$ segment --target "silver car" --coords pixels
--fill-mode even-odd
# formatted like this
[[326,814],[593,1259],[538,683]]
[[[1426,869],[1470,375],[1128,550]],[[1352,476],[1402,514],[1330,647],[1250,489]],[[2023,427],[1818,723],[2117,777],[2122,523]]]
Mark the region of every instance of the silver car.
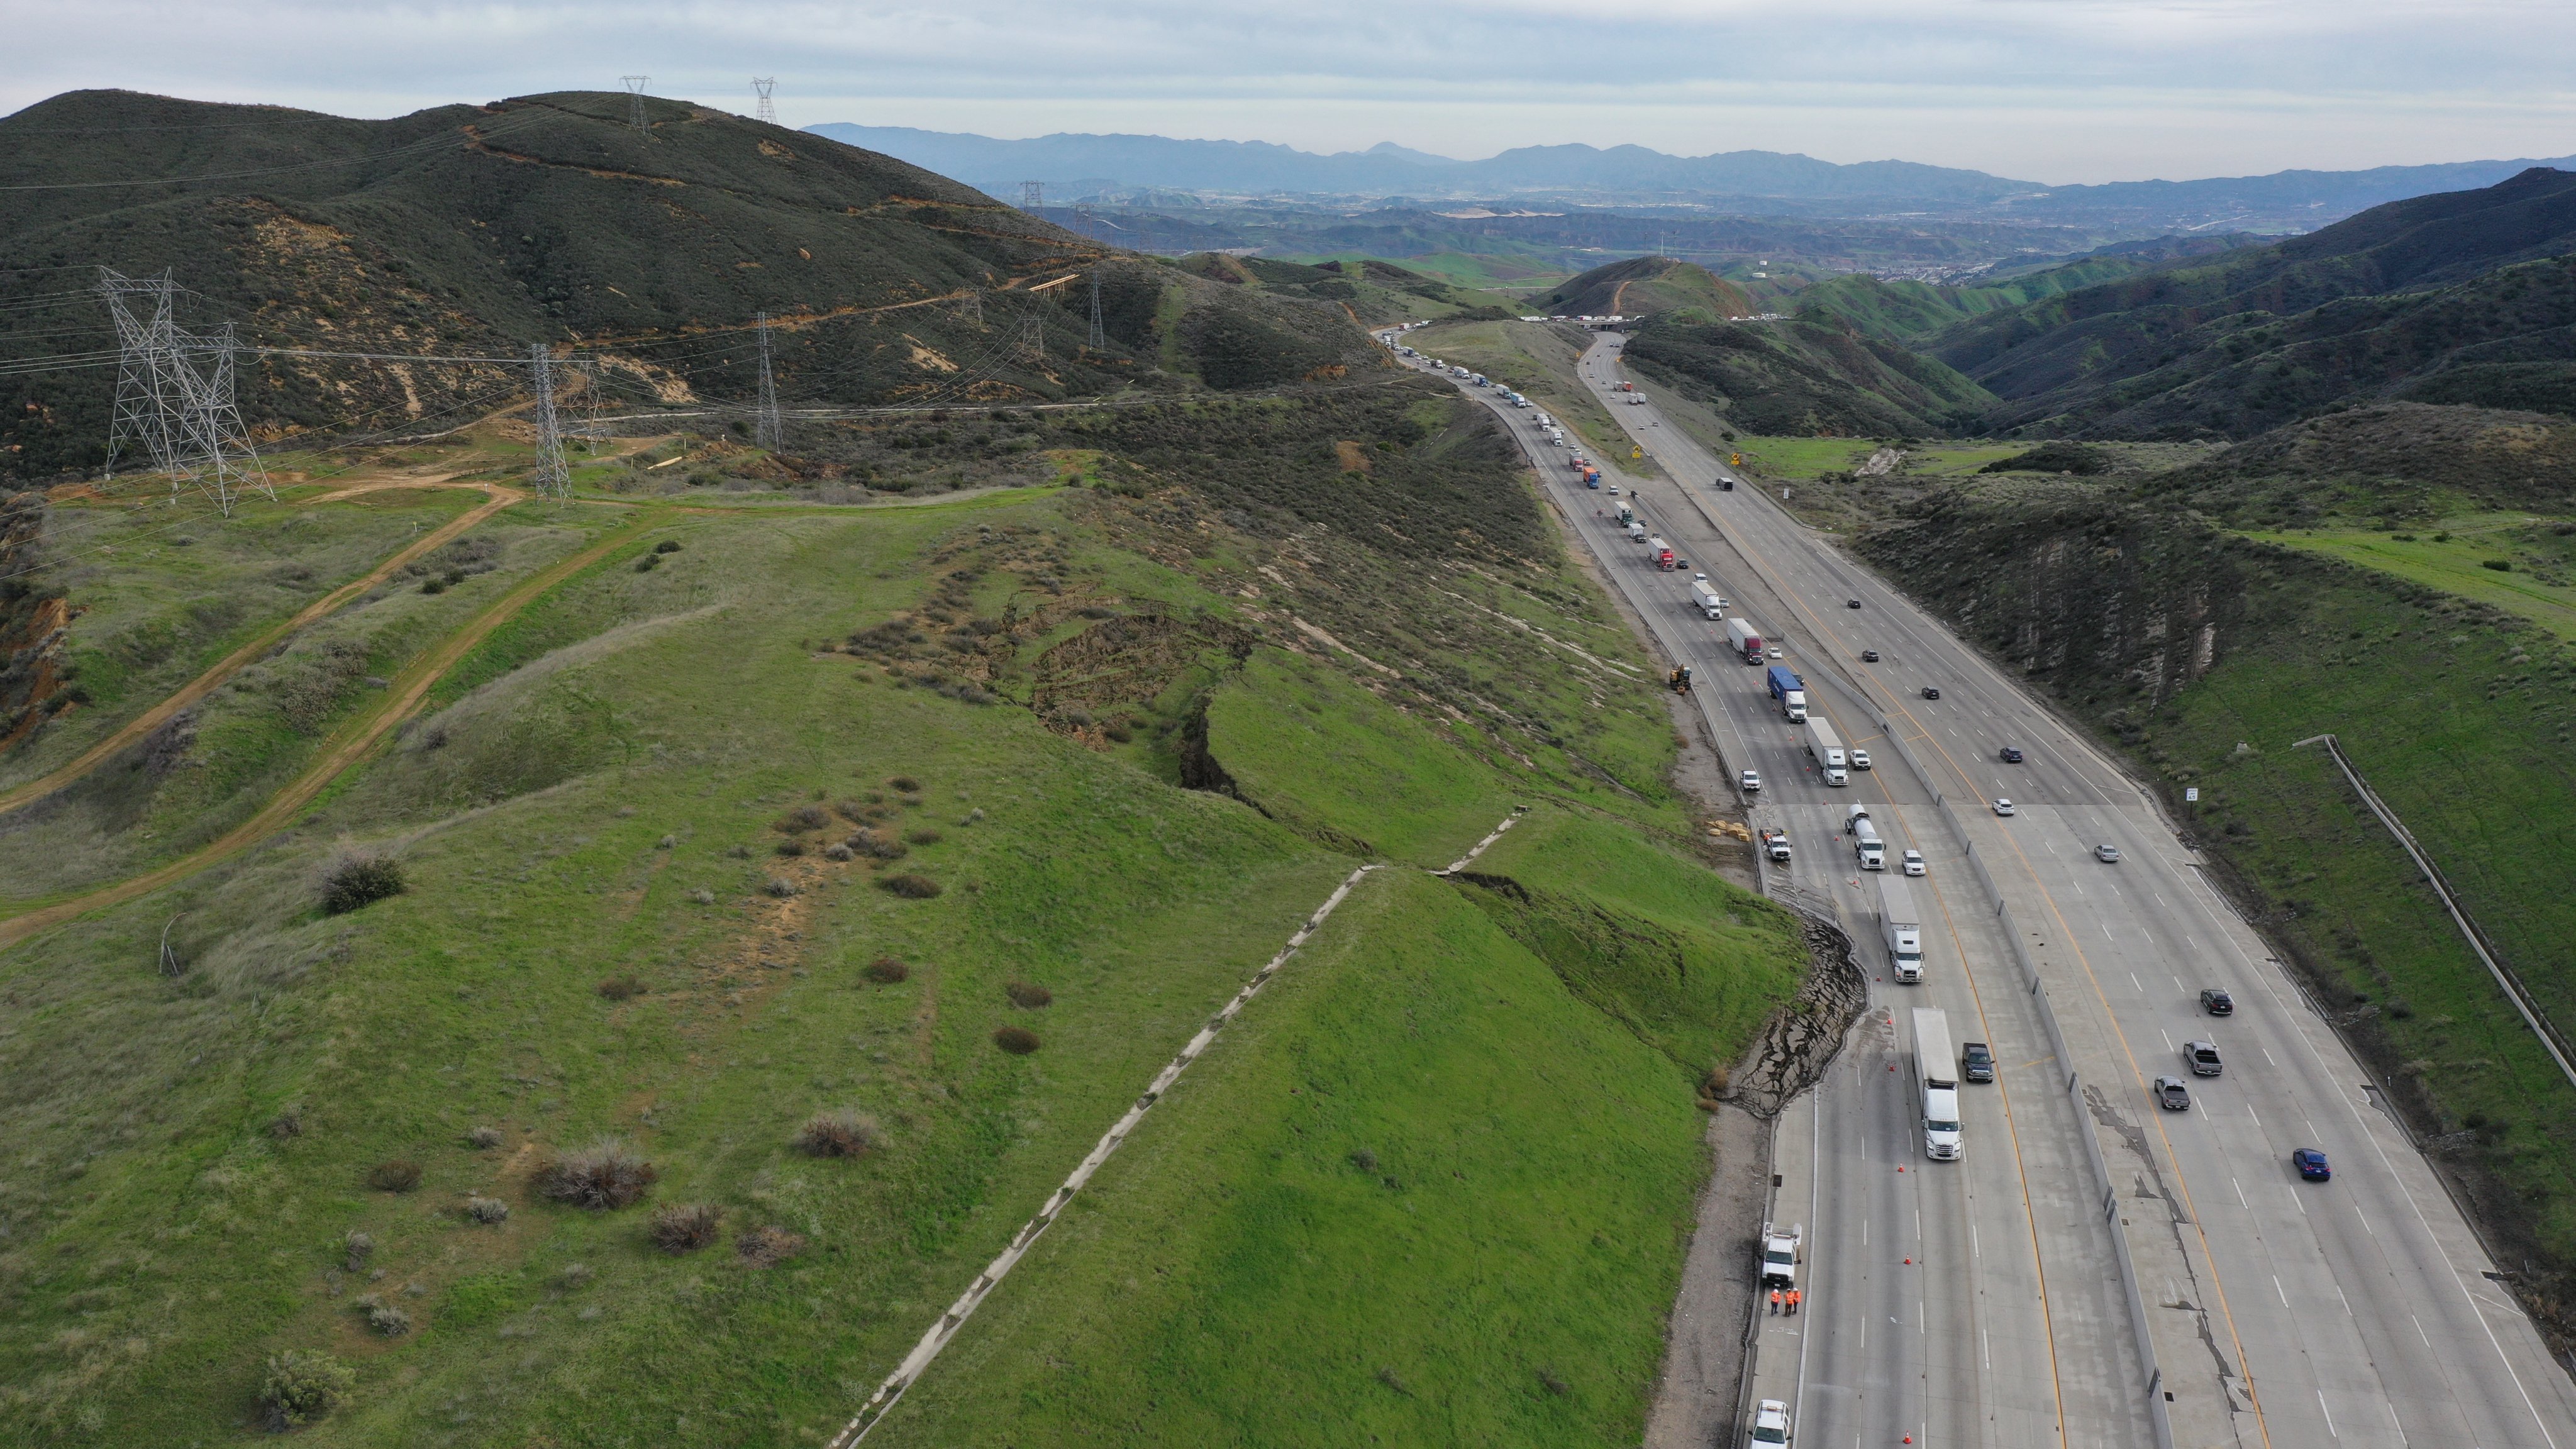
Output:
[[2098,860],[2104,863],[2116,863],[2122,858],[2116,846],[2107,843],[2095,846],[2093,853]]
[[1903,875],[1911,877],[1925,876],[1927,869],[1925,859],[1918,850],[1908,849],[1901,854],[1901,868]]

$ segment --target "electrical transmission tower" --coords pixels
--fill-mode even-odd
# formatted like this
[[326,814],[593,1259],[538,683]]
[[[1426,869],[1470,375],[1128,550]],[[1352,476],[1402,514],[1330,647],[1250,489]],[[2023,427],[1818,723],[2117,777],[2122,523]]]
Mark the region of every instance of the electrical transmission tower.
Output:
[[774,125],[778,123],[772,93],[775,83],[775,77],[769,78],[752,78],[751,83],[757,93],[756,117],[759,121]]
[[969,289],[961,313],[969,323],[980,330],[984,325],[980,289]]
[[629,75],[620,77],[630,95],[630,126],[640,134],[650,134],[644,105],[644,88],[650,78],[644,75]]
[[1035,180],[1025,180],[1021,183],[1022,195],[1022,210],[1034,214],[1042,210],[1044,204],[1043,200],[1044,182]]
[[1030,361],[1040,364],[1045,363],[1045,344],[1043,320],[1040,316],[1031,316],[1024,322],[1020,344]]
[[[155,468],[170,477],[173,495],[190,486],[208,494],[226,517],[241,489],[251,488],[274,500],[274,494],[244,425],[236,400],[237,344],[230,323],[214,336],[193,335],[178,329],[173,309],[178,288],[167,272],[155,278],[132,279],[102,267],[97,289],[107,302],[119,341],[119,378],[109,448],[108,477],[119,454],[140,446]],[[135,298],[149,299],[148,318],[135,315]]]
[[765,312],[758,317],[759,366],[758,375],[758,412],[755,427],[755,444],[763,449],[775,451],[784,444],[783,422],[779,409],[773,378],[770,331]]
[[1101,272],[1096,267],[1090,278],[1088,349],[1095,353],[1105,352],[1106,341],[1101,298]]
[[548,347],[541,343],[532,345],[530,353],[536,403],[537,459],[531,480],[540,493],[552,498],[569,499],[571,492],[569,473],[563,450],[563,436],[557,411],[555,366]]

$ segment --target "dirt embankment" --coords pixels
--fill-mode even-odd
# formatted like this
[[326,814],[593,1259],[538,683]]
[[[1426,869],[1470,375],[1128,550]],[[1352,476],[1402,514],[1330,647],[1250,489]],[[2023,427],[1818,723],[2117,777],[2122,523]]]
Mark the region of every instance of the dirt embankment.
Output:
[[1775,1118],[1788,1102],[1817,1083],[1840,1049],[1850,1028],[1866,1004],[1866,983],[1848,937],[1834,925],[1811,919],[1803,923],[1813,965],[1798,995],[1773,1015],[1726,1086],[1722,1099],[1763,1119]]

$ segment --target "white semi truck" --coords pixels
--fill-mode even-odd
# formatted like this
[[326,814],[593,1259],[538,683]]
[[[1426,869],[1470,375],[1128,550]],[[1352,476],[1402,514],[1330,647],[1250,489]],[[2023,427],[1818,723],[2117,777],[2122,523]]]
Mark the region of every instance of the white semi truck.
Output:
[[1866,871],[1882,871],[1885,866],[1885,850],[1866,806],[1855,805],[1848,812],[1846,830],[1853,847],[1858,867]]
[[1810,717],[1805,742],[1806,751],[1817,764],[1824,781],[1829,786],[1841,787],[1848,783],[1848,757],[1839,739],[1827,721],[1820,717]]
[[1693,582],[1691,589],[1693,603],[1708,620],[1718,620],[1724,617],[1728,601],[1704,578]]
[[1934,1161],[1956,1161],[1964,1155],[1955,1068],[1944,1011],[1920,1007],[1913,1012],[1914,1040],[1914,1076],[1919,1095],[1925,1154]]
[[1907,885],[1902,876],[1882,876],[1879,885],[1883,940],[1888,956],[1891,975],[1900,983],[1921,982],[1923,969],[1921,925]]

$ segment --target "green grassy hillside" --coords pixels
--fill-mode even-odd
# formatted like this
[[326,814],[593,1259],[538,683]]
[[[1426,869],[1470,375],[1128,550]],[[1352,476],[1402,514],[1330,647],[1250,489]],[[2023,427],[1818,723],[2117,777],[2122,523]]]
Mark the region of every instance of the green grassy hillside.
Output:
[[1585,272],[1530,300],[1530,310],[1549,315],[1647,315],[1693,309],[1717,319],[1751,314],[1757,309],[1740,288],[1695,264],[1658,257],[1636,257],[1606,264]]
[[1974,422],[1994,399],[1982,387],[1937,360],[1855,330],[1837,320],[1802,315],[1783,322],[1695,322],[1686,314],[1650,322],[1633,333],[1625,357],[1642,375],[1717,411],[1734,432],[1777,435],[1935,436],[1956,432]]
[[2271,247],[2238,250],[2206,263],[2162,267],[1962,323],[1931,340],[1928,350],[2006,400],[1988,418],[1989,426],[2105,437],[2251,435],[2333,406],[2389,398],[2564,412],[2571,393],[2562,337],[2576,312],[2576,176],[2536,167],[2495,187],[2391,203]]
[[[0,233],[14,262],[0,292],[22,321],[0,352],[17,359],[115,346],[102,304],[88,290],[102,264],[137,276],[168,270],[183,286],[181,324],[206,333],[231,322],[243,341],[264,346],[454,357],[523,357],[535,341],[596,362],[615,406],[703,400],[745,404],[757,394],[759,315],[769,315],[778,389],[789,401],[968,403],[1063,399],[1138,385],[1268,386],[1379,359],[1339,306],[1308,297],[1251,295],[1142,258],[1114,263],[1102,277],[1106,346],[1089,348],[1091,288],[1069,279],[1111,256],[1104,248],[957,184],[877,154],[680,101],[647,99],[647,129],[631,128],[625,95],[558,93],[363,122],[285,110],[78,91],[0,119],[0,185],[74,189],[0,191]],[[265,356],[243,396],[257,433],[447,427],[528,391],[519,366],[417,363],[397,368],[333,358]],[[14,377],[0,393],[0,477],[55,479],[103,462],[113,384],[95,370]],[[141,176],[218,178],[169,188],[88,185]]]
[[[916,1442],[1087,1441],[1110,1419],[1149,1439],[1344,1442],[1354,1421],[1399,1437],[1635,1441],[1705,1160],[1698,1086],[1797,985],[1804,951],[1787,918],[1699,865],[1652,665],[1565,554],[1508,451],[1470,404],[1423,384],[1044,417],[1036,441],[1093,486],[1003,490],[928,506],[824,507],[783,492],[613,494],[623,466],[602,464],[545,539],[612,516],[594,563],[551,575],[449,665],[433,611],[501,579],[387,597],[355,615],[427,705],[257,846],[0,951],[0,1123],[14,1145],[0,1203],[0,1438],[40,1443],[225,1442],[260,1437],[272,1354],[327,1352],[349,1373],[342,1399],[302,1437],[345,1445],[816,1443],[841,1423],[1177,1049],[1365,855],[1386,864],[1221,1039],[880,1432]],[[613,1136],[654,1169],[639,1203],[594,1210],[549,1195],[564,1161]],[[174,587],[144,557],[71,580],[67,598],[132,631]],[[401,892],[330,915],[322,887],[345,861],[395,861]],[[854,448],[899,429],[925,470],[980,451],[980,431],[853,424]],[[145,819],[199,787],[190,745],[130,789]],[[100,829],[93,811],[0,815],[24,851]],[[1428,876],[1519,805],[1531,811],[1467,879]],[[841,1111],[864,1152],[830,1157],[798,1148],[810,1118]],[[711,1242],[653,1236],[657,1212],[704,1204]],[[247,509],[212,578],[284,525]],[[322,538],[362,555],[365,529],[334,520]]]

